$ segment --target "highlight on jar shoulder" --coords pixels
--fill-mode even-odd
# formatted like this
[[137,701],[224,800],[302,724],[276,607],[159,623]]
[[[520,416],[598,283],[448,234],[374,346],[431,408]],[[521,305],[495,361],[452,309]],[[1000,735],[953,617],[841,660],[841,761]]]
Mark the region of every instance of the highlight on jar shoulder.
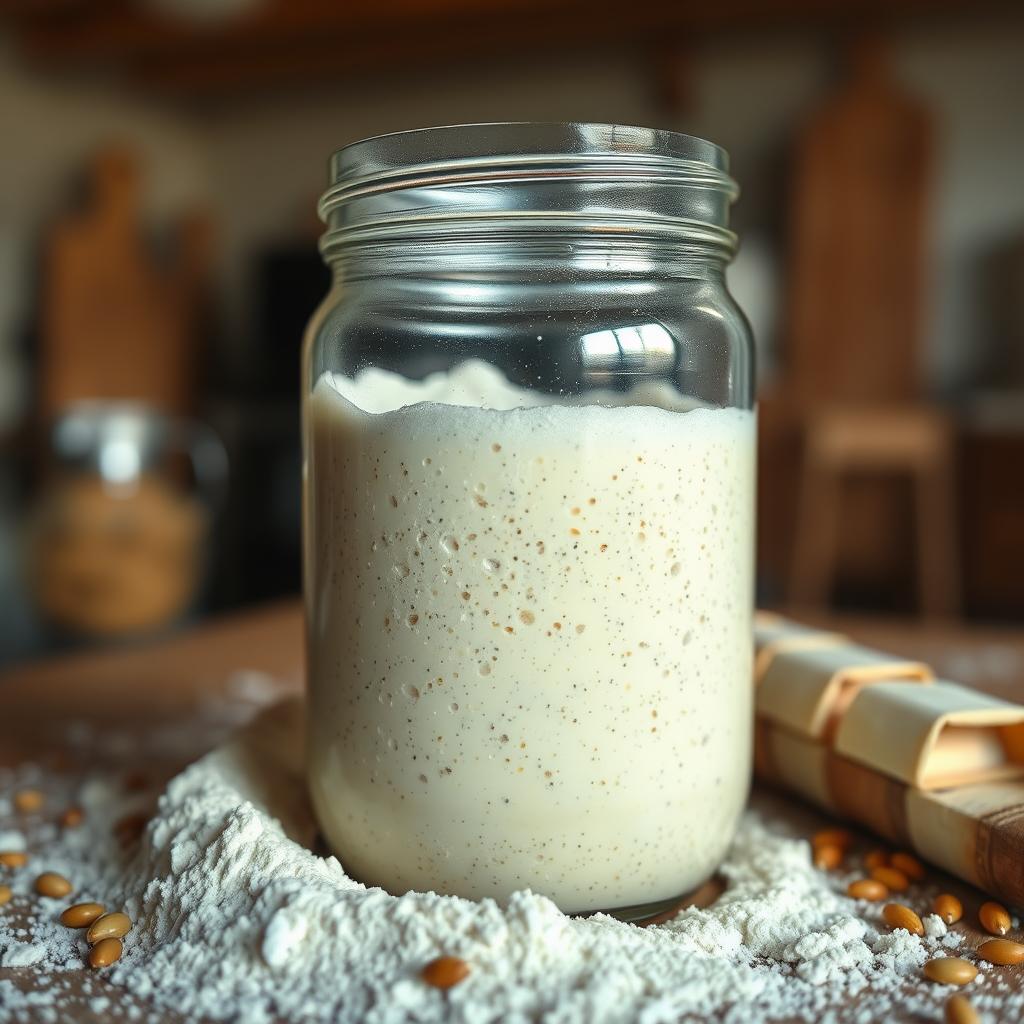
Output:
[[335,153],[320,210],[327,227],[320,246],[335,283],[308,327],[303,359],[305,593],[309,660],[308,773],[313,802],[326,840],[351,875],[397,894],[412,889],[499,899],[525,887],[548,896],[566,912],[607,911],[632,920],[656,914],[711,877],[729,845],[749,789],[752,726],[751,659],[755,435],[752,343],[745,319],[726,289],[723,273],[736,244],[727,217],[737,193],[723,149],[702,140],[665,131],[597,124],[506,124],[425,129],[361,141]]

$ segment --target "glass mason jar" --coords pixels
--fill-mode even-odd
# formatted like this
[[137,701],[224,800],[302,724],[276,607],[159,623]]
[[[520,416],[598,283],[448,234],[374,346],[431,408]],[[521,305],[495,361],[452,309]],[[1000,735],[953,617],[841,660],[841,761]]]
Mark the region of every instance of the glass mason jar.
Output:
[[427,129],[364,140],[335,153],[321,212],[327,226],[321,246],[335,283],[309,325],[304,350],[305,579],[309,669],[309,773],[313,802],[327,842],[354,877],[397,893],[413,889],[497,899],[524,887],[548,895],[566,912],[610,911],[631,919],[655,913],[709,877],[725,853],[748,793],[752,726],[751,639],[755,434],[752,343],[747,322],[725,288],[724,269],[735,246],[727,211],[737,193],[722,148],[672,132],[609,125],[516,123]]
[[186,614],[198,597],[206,573],[212,530],[226,491],[228,468],[226,451],[216,434],[201,422],[173,417],[153,407],[133,401],[91,400],[75,402],[62,411],[50,430],[44,480],[32,510],[27,562],[30,589],[45,623],[77,637],[127,638],[166,627]]

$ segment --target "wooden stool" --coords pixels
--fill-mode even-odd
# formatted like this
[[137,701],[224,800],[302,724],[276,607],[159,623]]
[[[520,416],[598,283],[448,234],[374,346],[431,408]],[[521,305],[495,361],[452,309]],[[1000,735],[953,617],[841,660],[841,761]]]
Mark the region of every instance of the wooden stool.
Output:
[[846,473],[906,472],[914,485],[918,551],[918,585],[921,613],[933,617],[957,615],[960,603],[959,567],[953,474],[954,458],[953,428],[947,416],[932,408],[914,406],[902,408],[842,407],[810,413],[806,419],[805,448],[796,525],[790,599],[797,605],[827,606],[838,560],[842,478]]

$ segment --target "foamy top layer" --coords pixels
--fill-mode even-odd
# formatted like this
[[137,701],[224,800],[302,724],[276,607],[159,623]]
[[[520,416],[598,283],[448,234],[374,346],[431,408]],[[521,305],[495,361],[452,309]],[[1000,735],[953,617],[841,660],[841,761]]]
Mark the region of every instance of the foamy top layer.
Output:
[[580,395],[553,395],[520,387],[512,383],[491,363],[478,359],[469,359],[450,370],[432,373],[420,380],[413,380],[391,371],[373,367],[364,369],[352,377],[327,372],[321,379],[340,395],[364,412],[379,414],[423,403],[501,411],[556,406],[647,407],[678,412],[684,412],[706,407],[692,398],[682,395],[665,380],[642,381],[625,393],[608,389],[592,390]]
[[704,443],[753,443],[755,415],[746,409],[706,407],[681,394],[665,381],[639,384],[627,392],[591,391],[583,395],[555,396],[514,386],[492,364],[479,360],[468,360],[448,372],[434,373],[417,382],[387,370],[369,368],[352,377],[325,372],[316,386],[313,399],[319,416],[340,417],[347,429],[358,429],[370,435],[389,435],[394,431],[423,437],[482,436],[500,429],[505,440],[536,435],[603,445],[662,443],[680,438],[681,430],[690,444],[700,436]]

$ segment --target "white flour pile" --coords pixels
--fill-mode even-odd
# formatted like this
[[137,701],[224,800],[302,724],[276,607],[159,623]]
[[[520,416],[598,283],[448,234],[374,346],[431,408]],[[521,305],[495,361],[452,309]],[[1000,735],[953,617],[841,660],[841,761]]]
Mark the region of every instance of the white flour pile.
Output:
[[[961,939],[932,916],[923,939],[881,925],[878,907],[855,903],[841,893],[851,875],[814,869],[806,840],[784,836],[761,805],[748,812],[722,871],[729,889],[709,910],[690,909],[665,925],[640,929],[606,917],[567,919],[548,900],[524,891],[504,905],[417,893],[397,898],[351,881],[337,861],[308,852],[314,833],[301,772],[299,707],[293,703],[275,708],[233,742],[197,762],[170,783],[140,843],[126,862],[111,828],[137,798],[96,777],[73,796],[86,812],[83,827],[61,833],[47,824],[28,830],[29,866],[7,874],[16,898],[0,911],[0,967],[32,967],[0,979],[0,1021],[61,1021],[72,979],[86,987],[86,1006],[97,1015],[116,1010],[116,1019],[146,1020],[155,1007],[195,1018],[252,1022],[456,1021],[467,1022],[675,1022],[693,1015],[730,1023],[782,1019],[870,1022],[911,1016],[938,1021],[949,989],[920,982],[920,967],[932,954],[954,955]],[[56,917],[68,902],[30,896],[32,881],[40,870],[59,870],[76,884],[75,900],[95,899],[126,910],[137,925],[126,939],[124,960],[100,974],[83,968],[83,933],[60,926]],[[969,988],[977,1007],[999,1007],[1000,1019],[1021,1019],[1024,1003],[990,968]],[[445,993],[429,987],[418,978],[424,964],[438,955],[459,955],[472,965],[469,979]],[[0,778],[4,791],[39,781],[29,769]],[[22,834],[0,828],[0,850],[24,843]],[[114,985],[145,1001],[125,1003]],[[43,973],[45,984],[26,984]]]

